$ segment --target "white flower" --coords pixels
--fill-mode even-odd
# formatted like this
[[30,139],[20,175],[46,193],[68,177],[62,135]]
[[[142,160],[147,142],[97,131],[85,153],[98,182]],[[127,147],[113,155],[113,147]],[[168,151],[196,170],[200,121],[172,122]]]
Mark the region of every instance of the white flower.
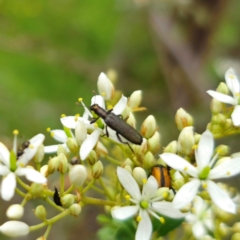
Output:
[[225,74],[225,80],[227,85],[229,89],[232,93],[233,97],[230,96],[225,94],[210,90],[206,92],[214,98],[221,102],[222,102],[233,105],[234,107],[234,109],[231,116],[232,118],[233,124],[238,127],[240,126],[240,107],[239,103],[240,95],[240,84],[238,79],[233,69],[231,68],[227,70]]
[[216,155],[211,159],[213,152],[214,147],[214,143],[213,136],[211,132],[207,130],[202,135],[199,143],[198,148],[195,152],[196,163],[197,165],[196,167],[194,166],[184,159],[177,155],[172,153],[164,153],[159,156],[165,161],[168,166],[181,172],[190,175],[192,178],[192,180],[184,185],[177,193],[173,201],[174,206],[177,208],[181,208],[192,201],[195,196],[199,190],[200,186],[207,190],[213,202],[220,208],[227,212],[234,213],[236,212],[236,206],[225,191],[223,190],[214,182],[211,180],[223,178],[228,178],[240,173],[240,158],[234,158],[224,162],[217,165],[214,165],[216,161],[217,155]]
[[0,228],[0,232],[6,235],[6,236],[13,237],[24,236],[28,234],[29,232],[29,227],[26,223],[19,221],[8,221],[1,225]]
[[200,238],[206,235],[207,235],[209,231],[213,232],[214,230],[213,212],[208,203],[204,201],[201,197],[197,196],[193,199],[193,203],[192,214],[188,214],[185,218],[185,220],[191,224],[192,224],[192,231],[196,239],[202,239]]
[[106,100],[110,100],[112,98],[114,91],[114,87],[112,83],[106,75],[107,74],[101,73],[98,78],[97,87],[98,85],[98,91],[101,96]]
[[[6,146],[0,142],[0,174],[4,177],[2,181],[1,190],[1,195],[4,200],[8,201],[13,197],[16,186],[16,176],[24,176],[30,181],[41,184],[46,183],[47,179],[40,173],[34,169],[25,167],[30,160],[34,157],[38,148],[43,142],[45,138],[43,134],[38,134],[29,140],[29,145],[26,149],[25,148],[23,154],[16,160],[16,145],[15,143],[13,147],[14,150],[10,153]],[[13,151],[15,154],[12,154]],[[14,142],[16,143],[16,140]],[[16,135],[15,138],[16,139]]]
[[10,205],[7,210],[6,212],[6,216],[11,219],[19,219],[23,216],[24,212],[24,208],[19,204],[12,204],[14,205]]
[[117,175],[119,180],[122,185],[131,196],[130,200],[134,205],[116,208],[111,210],[112,217],[118,219],[122,220],[138,214],[138,219],[139,221],[135,238],[137,240],[146,240],[150,239],[152,231],[152,224],[149,215],[150,214],[158,219],[159,217],[156,212],[172,218],[183,218],[185,215],[178,210],[174,209],[171,202],[159,201],[163,197],[155,197],[156,192],[158,188],[158,184],[156,180],[153,176],[150,176],[146,182],[143,187],[142,194],[137,183],[130,173],[126,170],[118,166],[117,171]]

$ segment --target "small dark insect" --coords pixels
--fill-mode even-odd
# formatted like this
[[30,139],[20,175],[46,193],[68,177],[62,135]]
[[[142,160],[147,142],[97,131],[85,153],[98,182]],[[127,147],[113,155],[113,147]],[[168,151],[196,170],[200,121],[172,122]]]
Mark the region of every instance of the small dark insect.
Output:
[[21,147],[18,149],[17,154],[17,159],[22,155],[23,155],[25,149],[28,148],[29,144],[30,146],[30,142],[28,141],[24,141],[26,142],[22,143]]
[[91,120],[91,124],[92,123],[96,122],[99,118],[100,117],[103,119],[106,124],[106,135],[109,136],[109,134],[107,128],[108,127],[116,131],[116,135],[119,141],[122,143],[128,144],[128,145],[132,151],[133,151],[128,142],[123,142],[121,138],[121,136],[128,140],[130,142],[134,144],[141,145],[143,140],[143,139],[139,132],[133,128],[133,127],[128,124],[119,116],[115,115],[112,111],[114,109],[111,109],[107,111],[102,108],[97,104],[93,104],[90,108],[98,117]]
[[55,186],[55,191],[53,197],[54,203],[59,206],[62,206],[61,200],[57,189]]
[[166,187],[171,188],[171,177],[169,172],[169,168],[168,167],[160,166],[162,165],[157,165],[152,168],[151,173],[155,178],[157,180],[159,188],[162,187]]
[[79,157],[75,156],[73,157],[72,158],[70,162],[72,165],[76,165],[80,163]]

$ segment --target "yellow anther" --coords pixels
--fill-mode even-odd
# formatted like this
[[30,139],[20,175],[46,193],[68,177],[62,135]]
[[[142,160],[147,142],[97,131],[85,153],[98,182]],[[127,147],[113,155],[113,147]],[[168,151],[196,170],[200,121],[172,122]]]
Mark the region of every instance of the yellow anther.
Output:
[[77,117],[80,117],[80,114],[79,113],[74,115]]
[[203,188],[206,189],[207,189],[207,183],[205,181],[202,185]]
[[31,144],[27,147],[30,148],[34,148],[34,145]]
[[61,118],[66,117],[66,114],[61,114]]
[[78,102],[82,102],[83,100],[83,98],[78,98]]
[[74,119],[75,122],[77,122],[79,117],[77,116],[75,116]]
[[107,109],[112,109],[113,107],[110,103],[107,107]]
[[54,137],[54,132],[51,132],[50,135],[52,137]]
[[168,196],[168,193],[164,192],[166,193],[163,193],[163,196],[165,200]]
[[137,216],[136,219],[137,222],[139,222],[143,219],[139,216]]
[[20,167],[24,167],[25,166],[22,162],[18,162],[18,163]]
[[147,180],[145,177],[144,179],[142,179],[143,184],[146,184]]
[[165,219],[162,217],[159,218],[159,219],[162,224],[166,223],[165,222]]
[[103,92],[101,94],[103,97],[107,95],[105,94],[107,93]]
[[49,127],[45,130],[48,132],[52,131],[51,130],[51,128]]
[[236,78],[235,77],[234,75],[229,75],[228,77],[232,79]]
[[94,127],[98,128],[98,124],[96,123],[94,123]]
[[14,135],[18,135],[19,133],[19,131],[18,130],[14,130],[13,133]]
[[232,173],[228,171],[227,173],[226,171],[226,175],[230,176],[231,174]]
[[196,144],[192,146],[193,151],[194,150],[197,149],[198,145],[196,145]]
[[126,200],[130,200],[131,196],[130,198],[130,195],[126,195],[125,198]]
[[187,171],[188,169],[187,165],[185,168],[184,166],[184,171]]

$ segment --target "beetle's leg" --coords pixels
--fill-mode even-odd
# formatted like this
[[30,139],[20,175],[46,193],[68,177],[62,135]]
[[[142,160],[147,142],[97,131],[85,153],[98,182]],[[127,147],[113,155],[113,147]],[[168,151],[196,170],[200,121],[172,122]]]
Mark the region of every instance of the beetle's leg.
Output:
[[124,120],[122,115],[121,115],[117,115],[117,116],[125,121],[130,117],[128,115]]
[[118,132],[116,132],[116,135],[119,141],[124,144],[127,144],[133,153],[134,153],[134,151],[128,142],[123,142]]
[[107,125],[105,125],[106,133],[102,135],[102,137],[105,136],[109,137],[109,133],[107,129]]
[[96,118],[91,119],[90,124],[94,123],[100,118],[98,117]]

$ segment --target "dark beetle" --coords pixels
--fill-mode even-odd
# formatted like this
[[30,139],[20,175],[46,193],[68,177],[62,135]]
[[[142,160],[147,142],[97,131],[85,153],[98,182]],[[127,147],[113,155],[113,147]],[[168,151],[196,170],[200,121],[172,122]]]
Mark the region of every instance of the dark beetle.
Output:
[[159,165],[157,165],[153,167],[151,171],[151,174],[154,176],[158,183],[158,187],[160,188],[161,187],[166,187],[171,188],[171,179],[169,171],[169,169],[170,168]]
[[[130,142],[134,144],[141,145],[143,140],[143,139],[139,132],[133,128],[133,127],[128,124],[119,116],[115,115],[112,111],[114,109],[111,109],[107,111],[102,108],[97,104],[94,104],[89,108],[99,117],[92,119],[91,123],[92,123],[96,122],[99,118],[100,117],[103,119],[106,124],[106,135],[109,136],[107,129],[107,127],[109,127],[114,130],[116,131],[116,135],[119,141],[123,143],[128,144],[128,142],[123,142],[120,136],[124,137],[126,139]],[[131,149],[130,145],[129,146]]]
[[25,149],[29,147],[30,143],[31,142],[27,141],[25,142],[24,142],[18,150],[17,153],[17,159],[22,155],[23,155]]

